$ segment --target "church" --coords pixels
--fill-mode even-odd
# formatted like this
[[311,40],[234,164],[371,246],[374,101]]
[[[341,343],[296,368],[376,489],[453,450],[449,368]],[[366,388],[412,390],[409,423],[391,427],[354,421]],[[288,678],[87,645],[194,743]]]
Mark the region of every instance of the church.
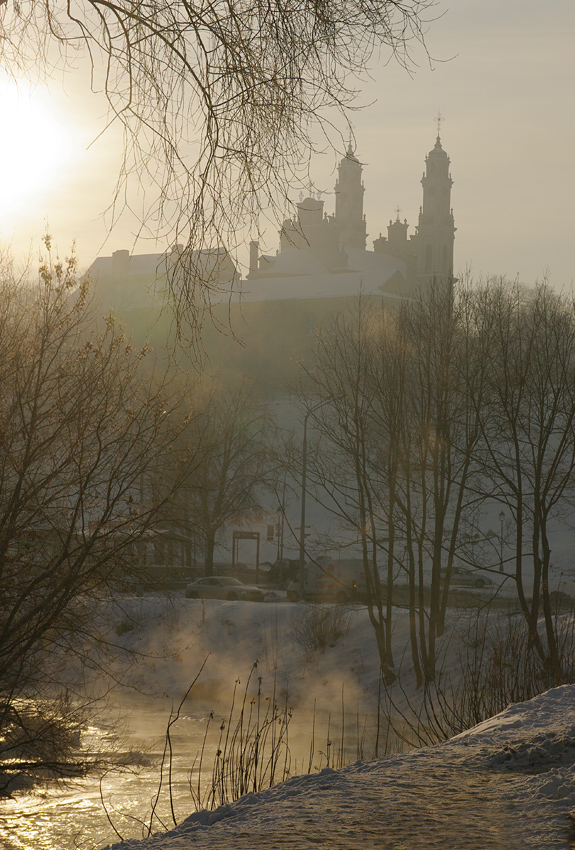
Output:
[[408,235],[408,220],[390,220],[386,235],[373,240],[373,250],[367,250],[367,227],[363,206],[365,188],[362,176],[363,168],[350,145],[339,165],[335,191],[335,212],[329,216],[324,210],[324,201],[311,196],[300,200],[295,217],[284,220],[279,236],[279,248],[274,256],[260,254],[258,242],[251,242],[248,280],[252,285],[241,285],[242,296],[249,301],[301,297],[344,297],[359,292],[359,284],[365,294],[393,294],[403,296],[434,280],[448,280],[453,276],[454,222],[451,200],[450,160],[443,148],[438,134],[434,148],[427,155],[422,179],[423,197],[415,233]]
[[[427,154],[422,181],[423,196],[415,232],[410,235],[407,221],[391,220],[386,234],[374,239],[371,250],[367,248],[367,225],[363,210],[364,195],[363,166],[350,145],[339,164],[335,188],[335,211],[327,214],[321,199],[310,196],[296,204],[294,217],[285,219],[279,232],[279,244],[275,254],[262,253],[256,241],[250,243],[248,274],[242,279],[228,253],[220,247],[194,252],[193,263],[222,293],[222,304],[212,305],[213,322],[206,322],[201,342],[213,371],[229,381],[248,379],[267,393],[274,393],[297,378],[299,364],[312,362],[315,333],[323,323],[354,304],[359,294],[390,309],[434,280],[452,280],[455,229],[451,201],[450,161],[438,135],[433,149]],[[97,301],[113,312],[136,341],[148,338],[153,346],[161,349],[169,332],[170,314],[165,310],[168,272],[182,249],[177,245],[167,252],[135,255],[126,250],[114,252],[111,257],[98,257],[89,271]]]

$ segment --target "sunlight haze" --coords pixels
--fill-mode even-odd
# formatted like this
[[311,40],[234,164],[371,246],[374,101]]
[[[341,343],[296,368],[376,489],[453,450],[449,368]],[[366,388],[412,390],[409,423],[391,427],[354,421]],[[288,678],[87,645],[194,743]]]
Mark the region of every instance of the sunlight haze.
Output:
[[[364,166],[368,248],[399,210],[413,231],[421,201],[421,179],[425,157],[435,142],[437,111],[443,115],[441,142],[450,157],[454,183],[452,197],[456,228],[455,265],[457,272],[469,266],[475,275],[502,274],[531,283],[548,272],[557,288],[570,287],[573,280],[572,198],[575,191],[573,160],[575,54],[572,50],[575,8],[565,0],[549,3],[480,3],[464,0],[447,8],[439,5],[426,33],[430,61],[421,47],[413,51],[419,67],[411,76],[393,61],[374,63],[359,99],[364,108],[351,114],[356,140],[356,152]],[[50,81],[51,99],[44,89],[16,98],[13,89],[4,89],[4,129],[2,145],[3,187],[0,204],[2,235],[19,255],[38,245],[47,222],[63,254],[75,239],[81,267],[88,267],[98,255],[125,248],[141,253],[168,248],[169,239],[137,238],[140,229],[137,215],[143,204],[143,188],[130,197],[136,213],[125,212],[109,234],[112,214],[108,211],[121,161],[121,132],[113,126],[100,136],[107,119],[103,96],[89,93],[89,75],[79,72],[66,79],[64,92],[61,78]],[[328,212],[332,210],[336,163],[342,152],[316,155],[312,171]],[[277,238],[276,226],[268,225],[265,236],[266,249],[274,248]]]

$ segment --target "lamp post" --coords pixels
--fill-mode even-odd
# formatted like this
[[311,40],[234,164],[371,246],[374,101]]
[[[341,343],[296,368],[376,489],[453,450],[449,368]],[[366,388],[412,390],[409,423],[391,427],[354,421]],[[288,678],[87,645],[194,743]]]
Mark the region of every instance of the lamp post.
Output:
[[502,572],[504,571],[503,562],[503,535],[505,516],[505,514],[502,510],[499,515],[500,525],[500,562],[499,571]]
[[334,400],[332,396],[322,400],[306,412],[304,419],[303,430],[302,453],[301,503],[300,529],[299,548],[299,600],[303,599],[304,591],[305,544],[306,495],[307,471],[307,425],[310,415],[323,406]]

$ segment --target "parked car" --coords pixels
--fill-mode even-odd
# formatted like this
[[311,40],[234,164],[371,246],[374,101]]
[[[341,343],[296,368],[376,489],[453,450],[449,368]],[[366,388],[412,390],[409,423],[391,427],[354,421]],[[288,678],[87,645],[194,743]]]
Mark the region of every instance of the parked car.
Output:
[[494,583],[492,579],[473,570],[460,567],[455,567],[452,572],[450,585],[454,587],[469,587],[482,588],[492,586]]
[[193,598],[235,600],[264,601],[264,592],[255,585],[246,585],[236,578],[224,576],[211,576],[203,578],[199,578],[187,585],[185,592],[186,597]]

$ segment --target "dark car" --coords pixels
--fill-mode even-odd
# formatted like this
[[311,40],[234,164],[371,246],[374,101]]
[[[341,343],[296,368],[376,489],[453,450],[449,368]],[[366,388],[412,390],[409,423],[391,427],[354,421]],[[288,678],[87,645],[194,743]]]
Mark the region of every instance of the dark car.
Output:
[[186,597],[191,598],[260,601],[264,601],[264,592],[256,586],[245,584],[235,578],[224,576],[211,576],[203,578],[199,578],[187,585],[185,592]]

